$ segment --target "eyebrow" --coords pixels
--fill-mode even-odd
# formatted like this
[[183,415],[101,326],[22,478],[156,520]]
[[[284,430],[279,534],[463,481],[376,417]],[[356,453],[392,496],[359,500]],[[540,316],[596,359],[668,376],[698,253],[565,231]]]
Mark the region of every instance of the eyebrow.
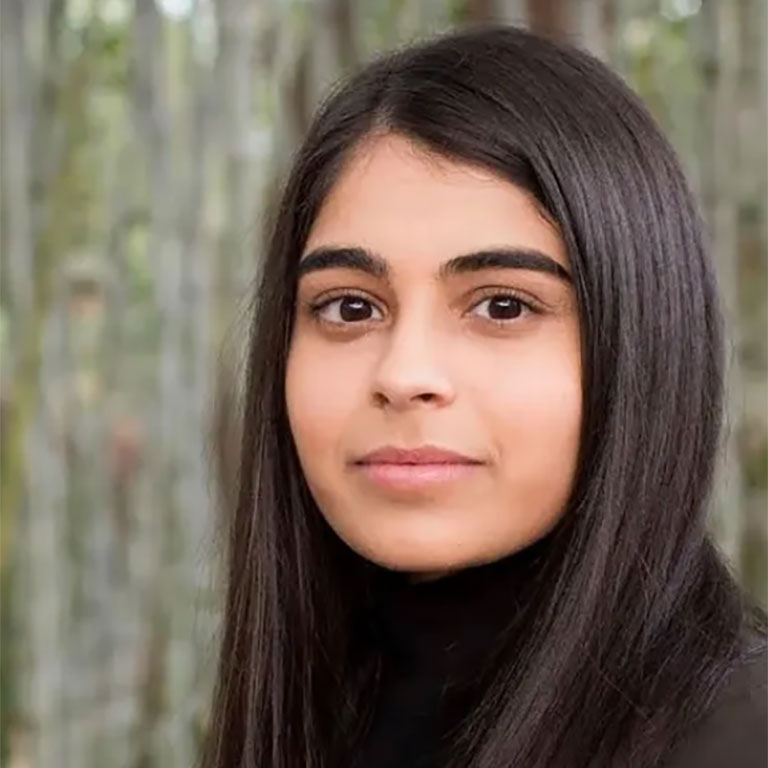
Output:
[[[441,264],[437,274],[441,279],[460,274],[500,268],[507,269],[530,270],[546,273],[568,283],[573,282],[570,273],[555,259],[535,249],[512,247],[494,247],[456,256]],[[390,280],[390,269],[385,259],[370,250],[360,247],[321,246],[311,251],[299,260],[297,279],[311,272],[335,268],[343,268],[359,270],[379,279]]]

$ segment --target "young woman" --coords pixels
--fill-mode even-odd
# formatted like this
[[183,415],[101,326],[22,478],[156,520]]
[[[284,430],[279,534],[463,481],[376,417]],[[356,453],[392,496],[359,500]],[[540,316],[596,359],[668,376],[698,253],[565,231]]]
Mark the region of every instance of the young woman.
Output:
[[209,768],[425,767],[544,768],[766,765],[766,622],[731,577],[705,527],[720,436],[723,395],[723,337],[715,278],[696,209],[674,154],[643,106],[619,79],[589,55],[509,27],[485,24],[383,55],[334,91],[321,106],[293,165],[271,233],[255,302],[243,418],[239,494],[229,536],[228,588],[219,675],[205,760]]

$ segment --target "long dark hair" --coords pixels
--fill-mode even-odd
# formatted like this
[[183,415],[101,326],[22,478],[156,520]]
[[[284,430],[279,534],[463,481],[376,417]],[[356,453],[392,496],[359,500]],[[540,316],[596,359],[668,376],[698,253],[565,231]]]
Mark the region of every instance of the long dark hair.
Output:
[[254,306],[242,415],[238,494],[228,528],[228,579],[219,672],[204,760],[207,768],[287,768],[347,765],[374,694],[378,660],[360,625],[371,569],[331,533],[307,488],[292,440],[284,400],[284,376],[291,335],[298,259],[314,218],[345,161],[362,140],[379,132],[395,132],[448,159],[478,164],[530,191],[559,227],[571,260],[582,328],[583,424],[576,480],[564,514],[554,530],[534,546],[505,649],[455,744],[456,765],[547,767],[656,765],[707,707],[746,652],[748,629],[765,639],[766,615],[740,589],[705,528],[721,439],[724,342],[717,286],[701,220],[675,155],[639,99],[604,65],[584,52],[502,24],[484,24],[440,35],[384,54],[328,93],[298,150],[273,219]]

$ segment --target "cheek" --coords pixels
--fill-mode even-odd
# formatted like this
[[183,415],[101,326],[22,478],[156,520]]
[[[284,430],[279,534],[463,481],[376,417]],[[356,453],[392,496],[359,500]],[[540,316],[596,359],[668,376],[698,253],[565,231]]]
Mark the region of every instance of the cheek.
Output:
[[348,443],[347,436],[354,431],[361,401],[364,396],[365,368],[359,355],[340,354],[339,348],[332,350],[313,339],[306,339],[299,336],[292,344],[287,361],[285,385],[285,396],[290,426],[302,471],[317,504],[332,525],[335,519],[334,510],[338,509],[341,500],[347,497],[344,474],[340,470],[348,459],[344,451]]
[[572,484],[579,444],[582,412],[581,366],[578,345],[573,338],[567,343],[534,346],[498,360],[494,368],[494,376],[476,386],[484,391],[478,402],[484,403],[484,418],[494,439],[503,486],[532,512],[537,509],[546,516],[562,508]]
[[[561,440],[568,440],[579,425],[581,412],[581,387],[579,367],[570,358],[535,352],[528,360],[517,360],[513,363],[497,368],[498,374],[496,381],[488,388],[487,397],[500,421],[504,423],[503,434],[511,434],[516,441],[524,436],[527,447],[548,444],[553,446]],[[520,445],[519,449],[525,449],[526,445]]]
[[352,417],[353,410],[359,401],[363,378],[361,364],[348,356],[330,355],[309,341],[298,339],[292,345],[287,362],[285,389],[286,402],[290,424],[302,463],[319,461],[332,458],[346,426]]

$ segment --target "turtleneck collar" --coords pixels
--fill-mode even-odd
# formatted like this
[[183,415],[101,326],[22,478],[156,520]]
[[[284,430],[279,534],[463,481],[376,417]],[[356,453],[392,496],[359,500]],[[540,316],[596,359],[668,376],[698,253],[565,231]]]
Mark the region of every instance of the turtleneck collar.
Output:
[[378,569],[374,588],[373,621],[385,662],[403,669],[428,669],[442,676],[454,678],[474,675],[497,646],[518,610],[517,599],[524,555],[517,553],[490,563],[468,567],[430,581],[417,581],[409,574]]

